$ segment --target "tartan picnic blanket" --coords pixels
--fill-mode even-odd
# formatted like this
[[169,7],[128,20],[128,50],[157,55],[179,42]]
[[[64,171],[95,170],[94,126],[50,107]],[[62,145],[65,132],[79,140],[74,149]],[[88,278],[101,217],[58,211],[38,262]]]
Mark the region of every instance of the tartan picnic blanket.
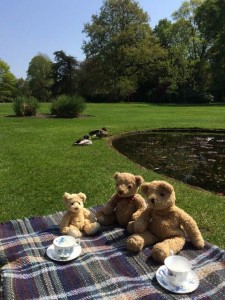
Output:
[[[1,278],[0,287],[0,299],[23,299],[41,299],[46,300],[51,299],[94,299],[98,300],[105,299],[125,300],[134,299],[196,299],[214,299],[219,300],[225,299],[225,251],[208,243],[203,250],[196,250],[187,242],[180,254],[191,260],[194,270],[197,274],[200,281],[199,287],[190,294],[176,294],[165,289],[158,283],[155,275],[159,265],[150,258],[151,247],[147,247],[137,255],[126,251],[125,242],[128,234],[124,228],[118,226],[104,227],[95,235],[81,238],[82,252],[75,260],[63,263],[51,260],[46,255],[46,250],[56,236],[60,235],[58,225],[62,217],[63,212],[59,212],[52,215],[15,220],[0,225],[0,274]],[[93,211],[97,210],[94,206]]]

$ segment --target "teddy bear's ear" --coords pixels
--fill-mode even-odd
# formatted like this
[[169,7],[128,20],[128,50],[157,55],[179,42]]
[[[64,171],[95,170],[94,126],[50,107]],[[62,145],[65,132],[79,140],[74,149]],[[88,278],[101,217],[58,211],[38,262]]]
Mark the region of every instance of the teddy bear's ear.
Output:
[[118,176],[119,176],[120,172],[116,172],[114,175],[114,179],[117,180]]
[[63,196],[63,200],[67,200],[70,196],[70,194],[66,192],[65,192]]
[[174,189],[172,185],[165,181],[163,181],[160,183],[160,187],[164,188],[165,189],[170,193],[172,193]]
[[80,192],[79,194],[78,192],[79,197],[84,201],[82,202],[85,202],[87,198],[85,194]]
[[140,186],[144,181],[143,177],[139,175],[137,176],[135,176],[135,178],[137,186]]
[[146,195],[147,195],[148,189],[148,183],[143,183],[140,188],[142,193]]

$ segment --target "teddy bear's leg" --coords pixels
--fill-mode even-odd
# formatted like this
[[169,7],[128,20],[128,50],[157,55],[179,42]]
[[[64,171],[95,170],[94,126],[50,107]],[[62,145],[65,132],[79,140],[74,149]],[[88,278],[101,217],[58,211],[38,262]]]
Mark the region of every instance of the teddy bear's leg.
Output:
[[130,221],[127,226],[127,231],[130,233],[135,233],[134,226],[135,221]]
[[84,224],[83,231],[88,235],[94,234],[99,230],[100,226],[101,225],[97,222],[95,222],[91,223],[89,219],[88,221],[87,218],[84,222]]
[[99,223],[104,226],[109,226],[114,224],[115,222],[116,224],[116,217],[114,213],[109,215],[105,215],[102,211],[100,211],[96,213],[96,217],[98,222]]
[[139,234],[134,234],[127,238],[126,245],[127,249],[133,252],[138,252],[142,250],[145,246],[149,245],[158,241],[158,238],[148,231],[143,232],[145,233]]
[[67,234],[72,236],[76,238],[78,238],[82,236],[82,234],[78,228],[72,225],[70,225],[69,228],[68,232],[67,233]]
[[174,237],[174,238],[163,240],[165,241],[156,244],[153,248],[151,254],[154,260],[155,260],[160,263],[163,263],[166,257],[169,257],[167,256],[171,255],[171,251],[175,254],[179,252],[183,247],[185,243],[185,239],[182,237]]

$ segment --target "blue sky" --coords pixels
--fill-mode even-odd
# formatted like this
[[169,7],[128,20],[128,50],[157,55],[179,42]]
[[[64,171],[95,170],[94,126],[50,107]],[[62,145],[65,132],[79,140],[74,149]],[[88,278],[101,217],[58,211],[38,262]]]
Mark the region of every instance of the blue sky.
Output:
[[[46,54],[52,61],[54,58],[53,52],[63,50],[67,55],[71,55],[75,57],[79,60],[84,60],[84,55],[81,48],[83,40],[87,39],[82,31],[84,27],[84,23],[91,22],[91,18],[92,14],[99,14],[103,0],[0,0],[0,59],[4,60],[10,67],[10,71],[18,78],[22,77],[26,79],[26,72],[32,58],[39,53]],[[137,1],[142,9],[150,15],[150,25],[153,29],[160,19],[166,18],[170,19],[172,13],[179,8],[184,0],[140,0]]]

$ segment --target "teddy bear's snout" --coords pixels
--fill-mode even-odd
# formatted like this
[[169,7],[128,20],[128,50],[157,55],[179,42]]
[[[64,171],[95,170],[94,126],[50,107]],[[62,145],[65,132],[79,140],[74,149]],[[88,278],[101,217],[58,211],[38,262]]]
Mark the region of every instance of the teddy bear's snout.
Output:
[[121,189],[119,189],[118,192],[119,195],[123,195],[124,191]]
[[154,204],[155,204],[156,199],[153,197],[151,199],[151,203]]
[[79,205],[76,203],[75,203],[71,205],[72,209],[77,210],[79,209]]

